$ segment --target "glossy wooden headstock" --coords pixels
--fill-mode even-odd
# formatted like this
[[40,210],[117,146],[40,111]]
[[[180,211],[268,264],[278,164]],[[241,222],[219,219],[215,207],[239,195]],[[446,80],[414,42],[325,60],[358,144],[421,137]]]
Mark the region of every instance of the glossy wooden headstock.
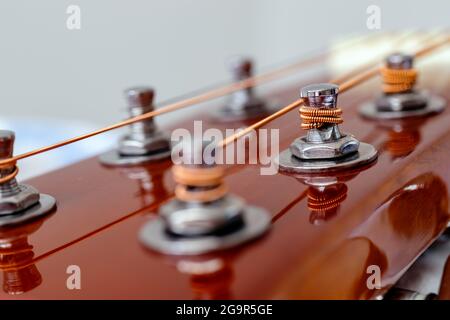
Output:
[[[319,190],[328,201],[341,192],[338,203],[326,211],[317,212],[308,203],[308,195],[317,197],[317,191],[302,179],[284,175],[261,176],[257,165],[239,165],[227,175],[226,182],[232,192],[252,203],[268,210],[273,218],[270,233],[250,244],[223,252],[191,257],[161,255],[144,248],[138,240],[137,233],[144,223],[155,218],[159,207],[173,196],[174,184],[170,172],[171,160],[146,165],[122,168],[104,167],[95,157],[27,181],[38,189],[55,197],[58,201],[56,213],[15,230],[0,230],[0,242],[6,251],[0,253],[3,284],[2,299],[13,299],[12,293],[21,293],[21,298],[55,299],[102,298],[150,299],[221,298],[358,299],[375,298],[387,291],[447,227],[450,147],[449,110],[435,116],[392,123],[366,121],[359,116],[358,109],[362,101],[371,100],[380,90],[379,79],[373,79],[340,96],[340,102],[345,114],[344,130],[377,147],[380,152],[378,162],[369,167],[333,177],[339,185]],[[419,86],[450,99],[447,69],[450,62],[444,54],[424,58],[417,66],[421,73]],[[280,89],[270,91],[260,88],[259,93],[284,105],[298,98],[298,89],[305,84],[328,81],[334,76],[333,66],[327,68],[316,66],[314,76],[298,80]],[[281,151],[302,134],[297,113],[293,111],[269,124],[267,128],[279,129]],[[185,128],[192,129],[193,120],[202,120],[204,128],[237,128],[247,124],[238,122],[222,124],[212,121],[209,115],[210,106],[195,109],[192,117],[165,129]],[[67,268],[73,264],[81,269],[81,290],[69,290],[67,286]],[[368,282],[378,266],[380,273],[380,286],[371,287]]]

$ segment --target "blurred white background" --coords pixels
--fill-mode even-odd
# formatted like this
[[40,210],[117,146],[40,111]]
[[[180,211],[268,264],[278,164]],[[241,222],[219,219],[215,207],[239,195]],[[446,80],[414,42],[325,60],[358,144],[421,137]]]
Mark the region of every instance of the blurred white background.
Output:
[[[56,141],[124,118],[122,92],[125,87],[137,85],[152,85],[157,91],[157,102],[229,79],[229,75],[224,67],[224,58],[234,54],[245,54],[253,57],[260,68],[285,61],[329,44],[334,40],[354,34],[370,34],[378,31],[368,30],[366,26],[367,15],[366,10],[369,5],[378,5],[381,9],[381,32],[396,30],[444,27],[449,24],[450,2],[441,0],[414,1],[322,0],[146,0],[2,0],[0,4],[0,118],[1,126],[16,129],[18,151]],[[68,30],[66,26],[68,5],[78,5],[81,9],[81,30]],[[115,140],[104,137],[77,145],[79,156],[96,151],[94,144],[104,145]],[[182,112],[159,117],[157,122],[168,122],[186,113]],[[20,138],[28,134],[34,139]],[[74,153],[75,147],[66,147]],[[55,122],[59,128],[52,129]]]

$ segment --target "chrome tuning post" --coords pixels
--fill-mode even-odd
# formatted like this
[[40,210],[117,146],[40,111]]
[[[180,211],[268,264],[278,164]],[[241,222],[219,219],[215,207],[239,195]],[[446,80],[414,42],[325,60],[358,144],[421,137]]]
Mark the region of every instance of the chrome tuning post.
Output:
[[[56,205],[56,200],[52,197],[48,195],[39,193],[34,187],[27,185],[18,183],[16,179],[18,168],[15,163],[0,166],[0,227],[3,227],[22,223],[39,217],[48,214],[53,211]],[[0,130],[0,160],[8,159],[13,156],[13,151],[15,136],[14,132],[5,130]]]
[[338,86],[334,84],[324,83],[307,86],[301,89],[301,96],[306,104],[300,108],[300,116],[303,121],[302,128],[307,130],[307,134],[297,139],[291,144],[290,148],[280,153],[278,160],[279,168],[281,172],[289,174],[304,173],[315,173],[332,171],[352,168],[370,163],[376,160],[378,154],[376,149],[372,145],[359,141],[353,136],[340,131],[339,124],[343,122],[341,109],[337,108]]
[[[203,159],[201,164],[189,164],[175,165],[172,170],[177,186],[175,192],[175,199],[160,208],[159,217],[149,222],[140,231],[140,241],[149,248],[165,254],[180,255],[197,255],[230,248],[240,245],[265,233],[270,228],[270,215],[264,209],[247,205],[242,198],[229,194],[223,180],[224,176],[224,169],[213,162],[208,165]],[[187,156],[191,159],[196,159],[195,152],[202,159],[203,147]]]
[[445,100],[442,98],[414,88],[418,74],[417,70],[413,68],[414,57],[406,54],[397,53],[391,55],[386,58],[385,66],[381,68],[381,75],[383,79],[383,89],[384,93],[372,102],[368,102],[362,105],[360,110],[360,114],[367,119],[379,120],[398,119],[413,117],[420,117],[439,113],[443,111],[446,105]]
[[[122,138],[119,142],[118,148],[105,153],[100,156],[101,163],[111,166],[125,166],[136,165],[169,158],[171,153],[171,145],[169,137],[163,132],[157,129],[156,124],[152,118],[131,124],[129,133]],[[153,101],[154,95],[154,89],[147,87],[136,87],[125,90],[125,96],[128,103],[128,110],[130,117],[135,117],[154,111]]]
[[[256,96],[251,85],[250,87],[239,90],[229,95],[224,107],[214,114],[215,118],[219,121],[227,122],[236,121],[241,121],[259,118],[269,113],[267,103],[262,99]],[[237,56],[231,58],[228,62],[228,66],[234,82],[239,82],[248,79],[253,75],[253,64],[252,60],[245,57]]]

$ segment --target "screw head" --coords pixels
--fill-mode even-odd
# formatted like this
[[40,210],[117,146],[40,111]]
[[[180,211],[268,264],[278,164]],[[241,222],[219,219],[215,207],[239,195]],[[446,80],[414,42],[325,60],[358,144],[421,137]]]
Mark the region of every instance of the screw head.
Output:
[[386,59],[386,65],[388,68],[395,69],[411,69],[413,66],[414,57],[410,55],[401,53],[390,54]]
[[13,154],[13,149],[15,137],[15,135],[13,131],[5,130],[0,130],[0,159],[4,159],[11,158]]
[[307,106],[314,107],[320,107],[335,108],[336,106],[338,93],[339,91],[339,86],[334,84],[328,83],[320,83],[318,84],[314,84],[303,87],[300,92],[300,96],[306,100],[305,102]]
[[328,83],[321,83],[317,84],[314,84],[303,87],[300,92],[300,96],[303,98],[315,97],[324,96],[334,96],[338,94],[339,90],[339,86],[334,84]]
[[148,107],[152,105],[154,96],[155,94],[153,88],[149,87],[141,86],[143,87],[133,87],[126,90],[125,91],[125,97],[127,101],[129,107]]

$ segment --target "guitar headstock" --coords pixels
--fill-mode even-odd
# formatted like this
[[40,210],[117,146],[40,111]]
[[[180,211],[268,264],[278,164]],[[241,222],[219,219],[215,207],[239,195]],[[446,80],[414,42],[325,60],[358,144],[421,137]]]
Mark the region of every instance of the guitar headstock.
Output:
[[[20,293],[29,298],[150,298],[161,299],[214,298],[367,299],[381,297],[399,280],[406,270],[445,230],[449,221],[447,185],[450,181],[447,165],[449,157],[448,107],[448,34],[444,32],[405,32],[348,39],[298,61],[258,74],[250,58],[231,60],[232,82],[161,105],[154,104],[154,88],[133,87],[125,91],[127,120],[34,150],[13,155],[13,132],[0,132],[0,268],[3,272],[4,290],[0,296],[6,299]],[[126,132],[111,150],[22,182],[17,173],[23,159],[33,166],[33,161],[67,145],[90,139],[125,126]],[[163,126],[158,123],[158,116],[192,109],[184,119]],[[66,278],[80,271],[83,276],[69,285]],[[76,290],[80,280],[84,290]],[[21,132],[16,132],[16,140],[21,138]],[[211,100],[224,97],[219,103]]]

